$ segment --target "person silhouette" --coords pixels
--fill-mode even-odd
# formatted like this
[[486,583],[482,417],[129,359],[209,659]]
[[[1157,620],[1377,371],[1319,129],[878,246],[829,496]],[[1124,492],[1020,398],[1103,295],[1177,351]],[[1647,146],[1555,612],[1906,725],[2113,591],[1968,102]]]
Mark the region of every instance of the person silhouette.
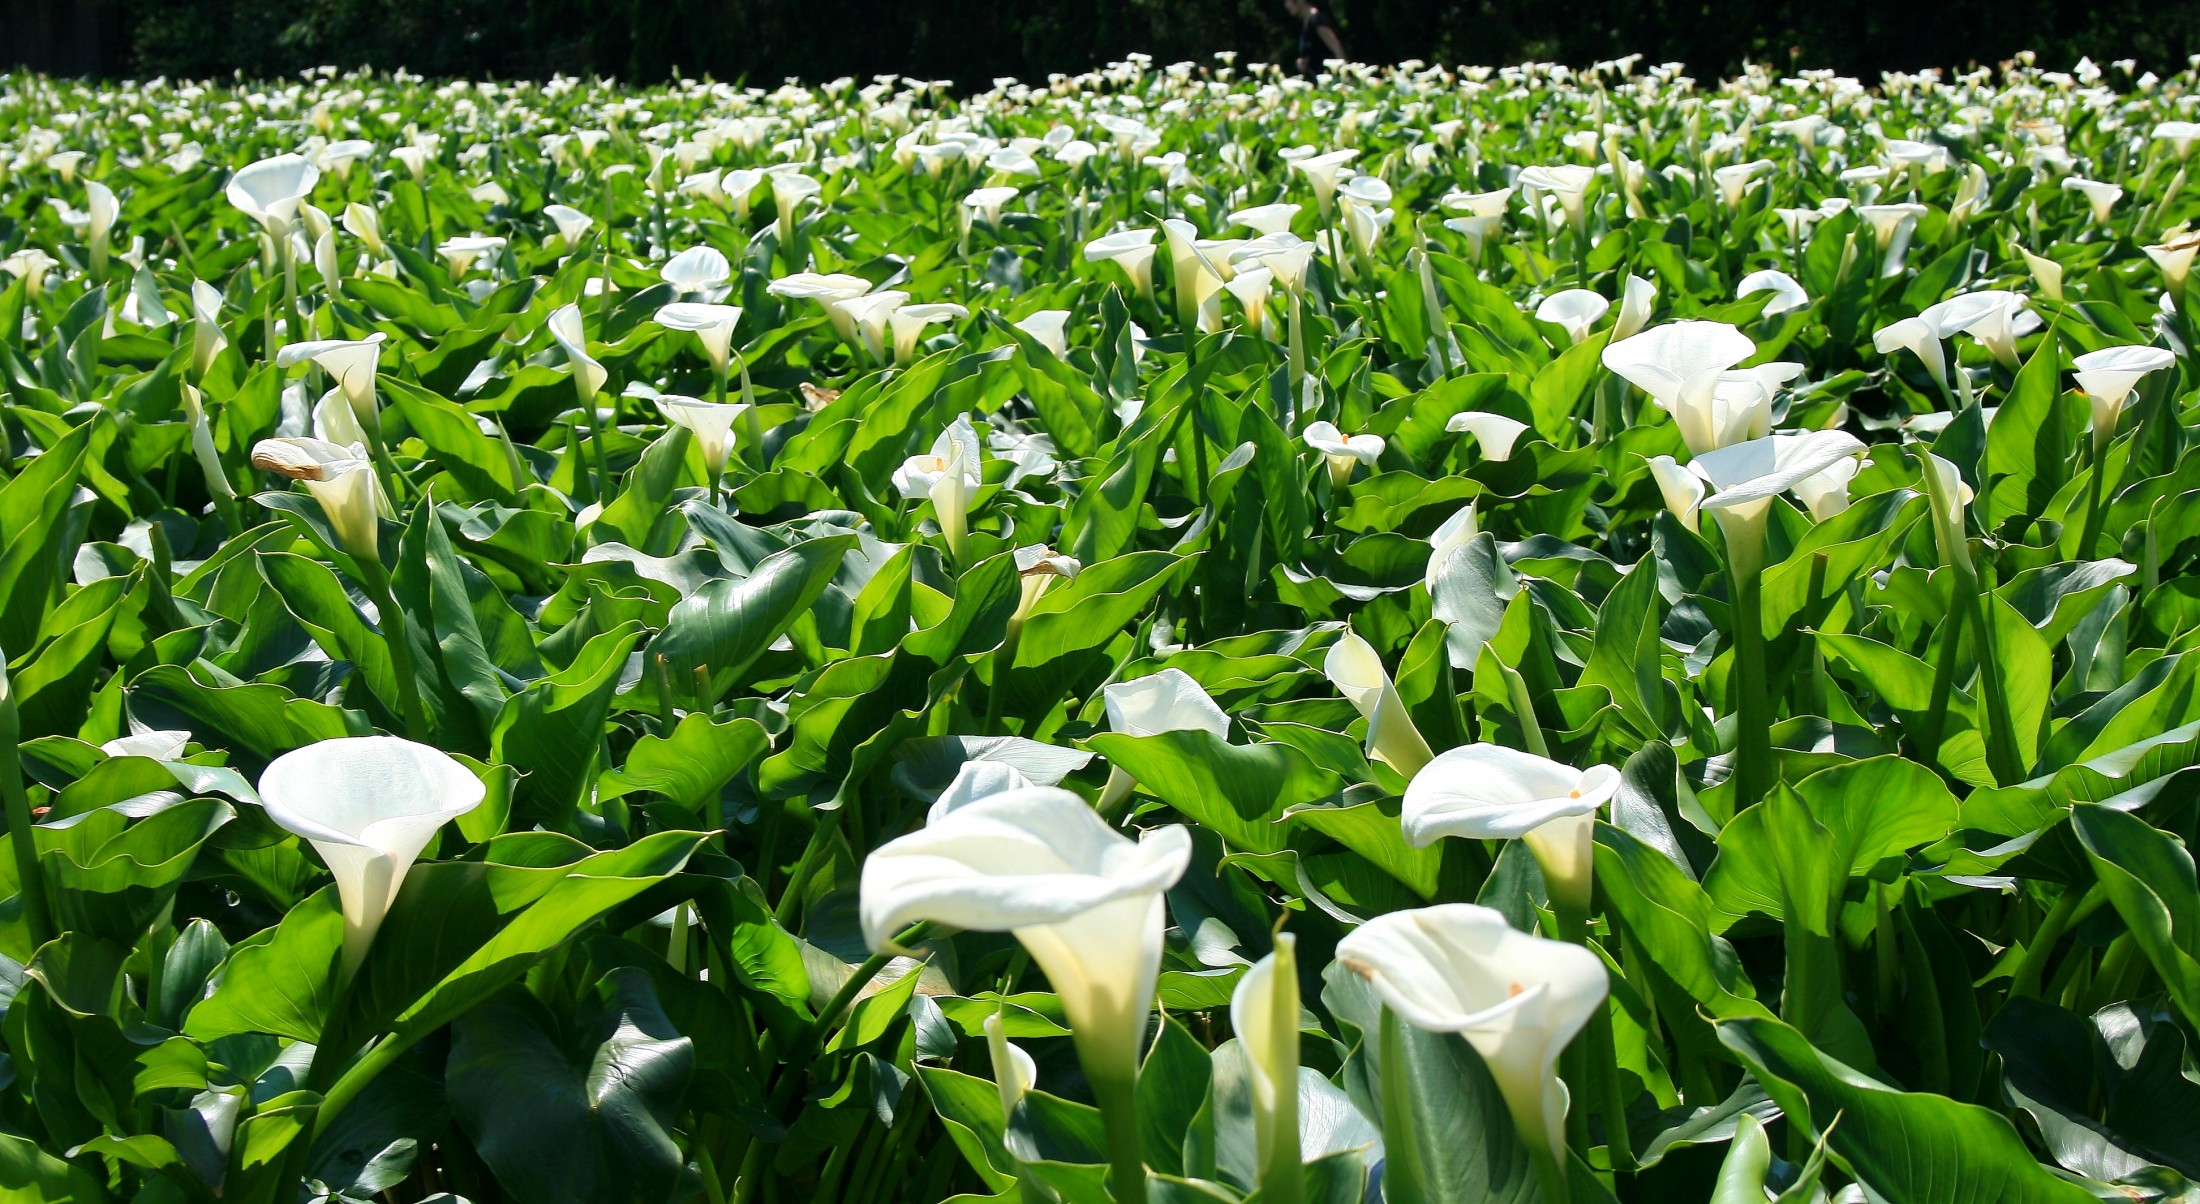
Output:
[[1300,23],[1296,56],[1296,69],[1303,77],[1316,74],[1325,60],[1346,58],[1345,49],[1337,26],[1326,10],[1309,0],[1283,0],[1286,11]]

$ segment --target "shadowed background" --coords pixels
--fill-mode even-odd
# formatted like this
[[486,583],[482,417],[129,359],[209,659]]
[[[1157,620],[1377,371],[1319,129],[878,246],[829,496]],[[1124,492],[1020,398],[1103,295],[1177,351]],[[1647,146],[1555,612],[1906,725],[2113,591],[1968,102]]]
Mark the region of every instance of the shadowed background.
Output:
[[[1050,72],[1078,72],[1140,49],[1165,62],[1234,49],[1248,61],[1283,60],[1293,37],[1279,0],[1111,0],[1091,4],[1046,0],[0,0],[0,63],[72,75],[271,76],[317,65],[400,67],[424,74],[508,77],[599,73],[641,83],[680,74],[762,83],[890,72],[980,84],[998,75],[1038,81]],[[1744,59],[1793,68],[1825,65],[1873,79],[1879,71],[1998,61],[2026,47],[2040,52],[2042,65],[2066,66],[2083,53],[2104,61],[2136,56],[2144,69],[2180,68],[2200,47],[2200,0],[1566,0],[1333,0],[1353,57],[1375,62],[1503,63],[1533,58],[1582,63],[1639,51],[1655,61],[1680,60],[1705,79],[1733,71]]]

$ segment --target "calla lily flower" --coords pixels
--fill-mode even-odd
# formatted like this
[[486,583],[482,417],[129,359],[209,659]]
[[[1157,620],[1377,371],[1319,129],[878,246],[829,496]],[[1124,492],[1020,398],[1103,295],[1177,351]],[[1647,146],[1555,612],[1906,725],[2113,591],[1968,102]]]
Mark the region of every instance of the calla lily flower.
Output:
[[1381,436],[1365,433],[1347,437],[1334,424],[1324,420],[1306,426],[1302,436],[1307,444],[1324,455],[1334,483],[1340,488],[1348,483],[1355,469],[1362,464],[1372,467],[1380,458],[1387,444]]
[[1595,179],[1595,169],[1577,164],[1552,166],[1530,166],[1521,171],[1515,181],[1516,186],[1551,195],[1557,199],[1569,223],[1577,230],[1583,229],[1586,221],[1586,192]]
[[278,367],[286,368],[309,360],[329,373],[363,427],[371,431],[378,425],[378,406],[376,396],[377,365],[381,347],[387,336],[379,331],[362,340],[321,340],[292,344],[282,348],[277,357]]
[[2181,160],[2189,158],[2196,141],[2200,141],[2200,124],[2188,121],[2166,121],[2157,124],[2151,134],[2151,139],[2170,143],[2173,153]]
[[1152,265],[1158,249],[1153,244],[1155,231],[1148,229],[1135,229],[1116,232],[1087,243],[1083,253],[1088,262],[1115,262],[1122,268],[1139,294],[1150,299],[1153,295]]
[[95,275],[104,275],[113,223],[119,214],[120,203],[114,192],[104,184],[97,181],[87,181],[85,185],[87,197],[87,241]]
[[928,454],[909,458],[894,474],[893,482],[906,500],[928,499],[933,503],[935,515],[951,553],[960,559],[967,530],[967,516],[972,497],[983,482],[980,444],[968,414],[960,415],[936,438]]
[[1727,535],[1730,565],[1736,573],[1754,576],[1761,568],[1765,526],[1773,498],[1833,466],[1838,460],[1864,455],[1865,445],[1843,431],[1819,431],[1796,434],[1776,434],[1702,453],[1691,464],[1716,490],[1702,505],[1718,519]]
[[454,281],[466,275],[475,262],[485,256],[492,258],[502,253],[507,243],[506,239],[496,236],[465,235],[451,238],[438,245],[437,251],[447,264],[450,276]]
[[1882,251],[1881,278],[1896,276],[1904,270],[1908,248],[1917,223],[1929,210],[1922,204],[1905,203],[1884,205],[1858,205],[1855,210],[1872,227],[1876,244]]
[[2035,254],[2021,245],[2017,249],[2042,294],[2052,300],[2063,300],[2063,283],[2064,267],[2054,259]]
[[1849,484],[1862,469],[1862,461],[1856,458],[1843,458],[1815,475],[1798,482],[1792,490],[1810,513],[1814,522],[1823,522],[1844,512],[1850,504]]
[[976,189],[964,197],[962,203],[963,218],[966,230],[974,222],[990,227],[997,227],[1000,221],[1002,208],[1020,194],[1021,189],[1011,186],[996,186]]
[[1748,190],[1760,174],[1774,166],[1769,160],[1757,160],[1718,168],[1711,174],[1723,201],[1728,208],[1736,208],[1740,206]]
[[1470,544],[1480,533],[1474,504],[1470,502],[1445,520],[1431,535],[1429,541],[1431,549],[1424,574],[1424,586],[1432,593],[1444,565],[1453,553]]
[[1248,326],[1255,335],[1272,338],[1274,334],[1267,317],[1267,302],[1274,280],[1274,274],[1266,268],[1254,268],[1239,272],[1223,286],[1238,301],[1246,316]]
[[1673,415],[1692,453],[1698,455],[1752,433],[1761,416],[1768,423],[1770,398],[1756,377],[1728,382],[1730,368],[1756,353],[1755,343],[1731,324],[1701,321],[1668,323],[1606,346],[1602,354],[1603,365],[1650,395],[1653,401]]
[[188,383],[180,383],[179,396],[189,429],[193,454],[199,465],[210,495],[219,498],[235,498],[235,490],[228,478],[214,442],[210,424],[203,407],[199,390]]
[[830,302],[830,308],[837,309],[848,317],[864,350],[874,362],[885,363],[887,358],[888,325],[892,316],[910,297],[906,292],[887,290]]
[[286,154],[256,162],[238,171],[227,184],[226,194],[232,205],[261,224],[279,246],[286,242],[301,203],[317,182],[320,170],[309,160],[297,154]]
[[1219,299],[1226,277],[1199,247],[1196,228],[1189,222],[1171,218],[1162,223],[1171,255],[1173,279],[1180,319],[1207,334],[1219,328]]
[[1437,756],[1412,778],[1402,805],[1401,822],[1407,842],[1424,848],[1447,836],[1481,839],[1523,839],[1536,857],[1553,900],[1576,916],[1587,914],[1591,893],[1594,816],[1617,792],[1622,777],[1616,769],[1601,765],[1582,771],[1536,755],[1485,743],[1456,748]]
[[2172,298],[2181,303],[2196,254],[2200,254],[2200,234],[2179,230],[2165,236],[2162,243],[2143,247],[2144,251],[2161,271]]
[[1560,326],[1565,329],[1572,343],[1578,344],[1587,337],[1595,325],[1611,307],[1610,300],[1591,290],[1576,288],[1555,293],[1541,302],[1534,313],[1537,320]]
[[745,403],[718,403],[685,396],[662,394],[653,400],[667,421],[690,431],[697,442],[709,471],[714,477],[724,472],[734,440],[733,427],[736,421],[752,407]]
[[594,224],[594,219],[578,209],[564,204],[552,204],[545,207],[544,214],[552,220],[563,243],[568,250],[574,249]]
[[1369,757],[1382,761],[1409,778],[1429,762],[1433,754],[1412,721],[1380,657],[1365,639],[1348,630],[1330,649],[1324,661],[1324,674],[1364,717],[1367,723],[1366,746]]
[[1502,222],[1502,215],[1476,215],[1466,217],[1445,219],[1444,226],[1462,235],[1467,244],[1467,253],[1465,257],[1469,262],[1479,262],[1483,256],[1484,249],[1490,237],[1500,229]]
[[2096,448],[2104,447],[2113,435],[2127,400],[2142,378],[2151,373],[2172,367],[2176,362],[2174,354],[2166,349],[2149,346],[2115,346],[2079,355],[2074,361],[2076,381],[2091,401],[2093,433]]
[[1483,458],[1494,461],[1509,461],[1517,439],[1529,429],[1528,425],[1503,415],[1479,411],[1466,411],[1454,415],[1447,421],[1446,430],[1454,433],[1471,432],[1479,444]]
[[378,536],[379,486],[363,444],[340,445],[317,438],[279,438],[262,440],[253,447],[252,465],[302,483],[318,502],[344,550],[358,560],[378,563]]
[[[1175,826],[1148,831],[1135,842],[1117,832],[1078,796],[1059,788],[1037,787],[983,798],[931,819],[924,828],[889,842],[871,853],[862,867],[858,908],[865,939],[873,951],[884,951],[907,925],[926,920],[961,929],[1013,933],[1047,977],[1070,1025],[1086,1075],[1099,1098],[1113,1149],[1136,1148],[1135,1086],[1139,1053],[1157,982],[1165,923],[1164,895],[1189,865],[1193,845],[1187,830]],[[1119,1199],[1143,1186],[1143,1167],[1117,1166]],[[1124,1175],[1141,1176],[1135,1187],[1125,1188]]]
[[1765,316],[1773,316],[1805,308],[1810,304],[1810,299],[1804,287],[1787,273],[1774,269],[1764,269],[1745,276],[1737,286],[1736,297],[1741,299],[1760,292],[1772,292],[1775,297],[1762,311]]
[[1555,1070],[1561,1053],[1600,1008],[1610,987],[1607,971],[1597,955],[1582,946],[1515,932],[1497,910],[1470,904],[1448,904],[1380,915],[1348,933],[1335,947],[1338,963],[1367,980],[1390,1013],[1419,1029],[1462,1034],[1483,1058],[1524,1141],[1550,1175],[1565,1174],[1567,1093]]
[[995,1082],[1001,1103],[1004,1121],[1013,1117],[1016,1107],[1036,1084],[1036,1065],[1030,1055],[1007,1040],[1005,1027],[1000,1010],[985,1017],[984,1028]]
[[823,184],[811,176],[794,171],[768,173],[777,215],[778,234],[783,247],[792,244],[799,206],[823,193]]
[[1703,478],[1669,456],[1648,457],[1647,462],[1667,508],[1684,527],[1693,532],[1698,530],[1700,507],[1707,493],[1707,484]]
[[228,343],[219,325],[219,314],[224,301],[222,293],[213,286],[202,281],[194,281],[191,290],[194,331],[193,371],[196,377],[203,378],[215,358]]
[[389,251],[380,234],[378,218],[374,210],[358,202],[351,202],[346,205],[341,221],[344,228],[365,245],[369,253],[378,259],[389,259]]
[[1358,149],[1347,148],[1297,159],[1288,166],[1306,176],[1316,198],[1319,212],[1326,216],[1331,209],[1342,170],[1359,156]]
[[57,261],[40,247],[27,247],[0,260],[0,269],[23,279],[27,296],[36,297],[43,293],[47,275],[57,265]]
[[1984,290],[1958,296],[1929,307],[1920,317],[1945,339],[1959,332],[1970,335],[2006,366],[2014,369],[2020,364],[2015,340],[2040,326],[2038,316],[2027,309],[2028,301],[2023,295],[2007,291]]
[[587,353],[581,313],[577,305],[569,303],[552,313],[547,324],[554,340],[565,354],[572,369],[573,380],[583,409],[593,409],[595,396],[608,378],[607,369]]
[[871,283],[862,277],[846,274],[823,275],[815,273],[801,272],[777,279],[767,286],[767,293],[780,298],[816,300],[823,306],[840,336],[847,342],[856,343],[858,339],[852,320],[833,306],[833,302],[863,295],[871,290]]
[[1257,236],[1265,236],[1288,231],[1292,220],[1302,207],[1298,204],[1289,202],[1279,202],[1270,204],[1241,209],[1228,214],[1226,220],[1231,224],[1244,226],[1253,230]]
[[2114,205],[2125,193],[2119,185],[2072,176],[2064,179],[2061,184],[2063,190],[2080,192],[2088,204],[2094,221],[2098,224],[2105,224],[2109,221]]
[[1020,579],[1019,604],[1010,621],[1011,628],[1018,627],[1031,613],[1038,600],[1058,582],[1073,579],[1083,568],[1078,558],[1060,554],[1048,546],[1035,544],[1015,549],[1012,557]]
[[1231,1025],[1245,1052],[1251,1091],[1257,1165],[1261,1182],[1272,1197],[1285,1176],[1297,1188],[1303,1152],[1298,1118],[1300,1001],[1293,934],[1277,933],[1273,952],[1245,971],[1231,997]]
[[1058,359],[1067,361],[1068,353],[1065,329],[1067,320],[1071,315],[1069,310],[1040,310],[1015,323],[1016,327],[1044,346]]
[[1905,348],[1916,355],[1937,384],[1946,389],[1947,365],[1940,333],[1934,325],[1920,316],[1898,321],[1874,332],[1873,341],[1875,349],[1884,356]]
[[660,276],[682,298],[697,296],[714,301],[722,293],[721,288],[731,277],[731,265],[723,253],[708,245],[698,245],[681,252],[666,263],[660,270]]
[[1967,573],[1972,571],[1964,517],[1965,509],[1973,499],[1973,492],[1954,464],[1934,453],[1926,452],[1921,477],[1930,501],[1936,540],[1945,563]]
[[[1205,731],[1219,741],[1227,741],[1230,719],[1192,676],[1173,666],[1147,676],[1103,687],[1103,701],[1110,731],[1140,737],[1185,730]],[[1103,814],[1111,813],[1136,785],[1133,777],[1114,766],[1097,806]]]
[[1652,315],[1657,296],[1657,286],[1649,280],[1630,274],[1623,289],[1618,315],[1612,328],[1611,341],[1616,342],[1630,338],[1644,328]]
[[654,320],[664,328],[695,333],[715,371],[723,378],[730,364],[733,334],[743,312],[740,307],[702,302],[674,302],[660,307]]
[[905,364],[914,360],[924,330],[935,324],[957,321],[967,317],[969,311],[963,306],[951,303],[927,303],[914,305],[903,305],[894,310],[889,321],[895,364]]
[[476,808],[486,795],[482,782],[456,760],[429,746],[394,737],[368,736],[325,740],[282,755],[269,764],[259,781],[259,792],[270,820],[314,845],[335,878],[344,915],[344,967],[347,974],[356,969],[367,952],[410,867],[442,825]]

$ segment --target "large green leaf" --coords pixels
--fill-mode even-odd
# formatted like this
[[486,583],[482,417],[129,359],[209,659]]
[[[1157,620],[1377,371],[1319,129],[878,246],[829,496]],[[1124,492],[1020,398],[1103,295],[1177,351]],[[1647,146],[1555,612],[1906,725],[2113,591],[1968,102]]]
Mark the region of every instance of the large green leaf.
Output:
[[2081,1204],[2094,1198],[2081,1187],[2055,1176],[2034,1159],[2010,1122],[1994,1111],[1935,1095],[1897,1091],[1813,1048],[1797,1031],[1774,1019],[1732,1019],[1719,1024],[1719,1039],[1753,1071],[1785,1113],[1813,1135],[1826,1133],[1833,1159],[1889,1204]]
[[447,1076],[453,1110],[481,1157],[508,1191],[522,1198],[554,1204],[658,1204],[669,1197],[685,1162],[673,1131],[694,1062],[693,1042],[673,1028],[643,971],[622,967],[597,985],[598,1010],[564,1022],[523,990],[514,990],[471,1011],[454,1025]]

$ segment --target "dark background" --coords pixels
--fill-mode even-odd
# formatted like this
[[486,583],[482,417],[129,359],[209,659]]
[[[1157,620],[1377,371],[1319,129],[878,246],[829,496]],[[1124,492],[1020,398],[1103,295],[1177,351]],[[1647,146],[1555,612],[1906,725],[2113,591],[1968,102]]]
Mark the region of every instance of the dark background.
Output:
[[[1277,0],[492,0],[0,0],[0,63],[63,74],[270,77],[317,65],[400,67],[434,76],[540,77],[555,71],[647,82],[679,73],[764,84],[891,72],[979,85],[1004,74],[1035,82],[1056,71],[1075,73],[1141,49],[1164,63],[1230,48],[1251,61],[1285,60],[1294,33]],[[1493,64],[1536,58],[1583,64],[1632,52],[1685,63],[1702,79],[1732,72],[1744,58],[1781,68],[1828,66],[1874,81],[1879,71],[1996,62],[2026,47],[2040,52],[2042,66],[2066,67],[2083,53],[2103,62],[2128,56],[2165,75],[2200,50],[2200,0],[1426,0],[1332,0],[1349,49],[1358,60]]]

